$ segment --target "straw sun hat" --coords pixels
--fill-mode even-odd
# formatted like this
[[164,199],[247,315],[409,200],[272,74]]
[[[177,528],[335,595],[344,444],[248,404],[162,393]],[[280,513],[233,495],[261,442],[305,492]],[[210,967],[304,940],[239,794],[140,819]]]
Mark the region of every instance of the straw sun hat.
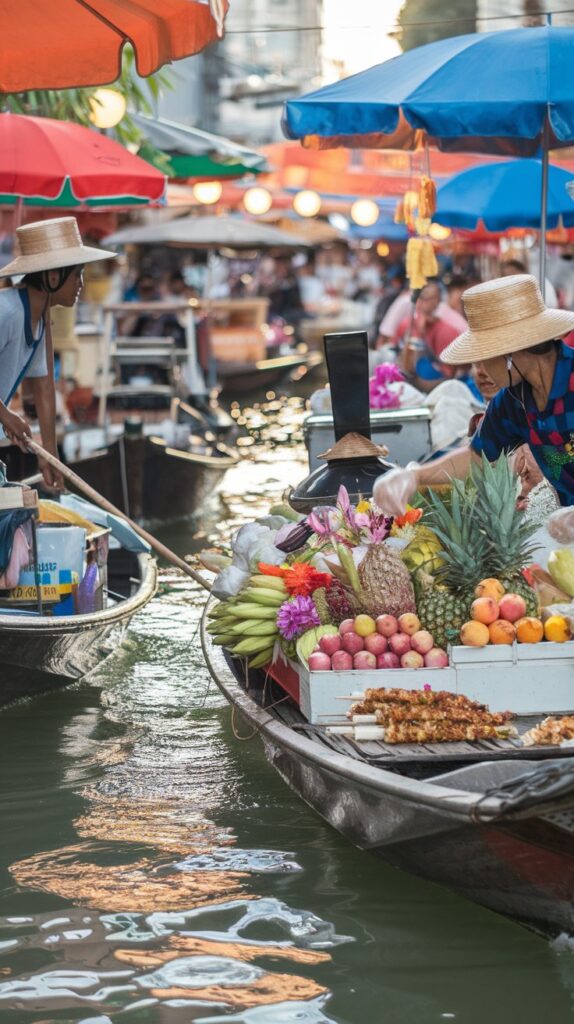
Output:
[[63,217],[31,223],[16,229],[16,240],[19,253],[11,262],[0,269],[0,277],[14,276],[78,265],[115,257],[115,253],[86,246],[82,242],[76,219],[72,217]]
[[329,462],[345,459],[363,459],[367,457],[374,457],[378,458],[388,455],[388,449],[384,446],[380,446],[376,444],[369,439],[357,432],[351,432],[346,434],[332,447],[325,452],[317,456],[318,459],[324,459]]
[[463,295],[464,310],[469,328],[455,339],[441,354],[441,360],[448,364],[465,364],[487,360],[517,352],[555,338],[560,338],[574,329],[574,312],[546,307],[536,278],[531,275],[521,274],[496,279],[467,289]]

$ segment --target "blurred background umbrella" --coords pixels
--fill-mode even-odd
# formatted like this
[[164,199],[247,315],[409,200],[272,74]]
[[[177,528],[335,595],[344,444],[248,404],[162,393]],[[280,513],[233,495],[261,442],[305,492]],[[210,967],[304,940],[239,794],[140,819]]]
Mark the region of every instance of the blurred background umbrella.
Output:
[[2,45],[0,53],[0,92],[17,93],[26,90],[62,89],[111,83],[118,78],[123,47],[128,42],[133,46],[138,74],[148,76],[165,64],[199,52],[223,35],[223,21],[227,8],[227,0],[211,0],[210,4],[189,0],[89,0],[59,0],[55,3],[40,3],[36,0],[5,0],[2,4]]
[[161,244],[186,246],[192,248],[216,249],[222,247],[231,249],[296,248],[307,247],[309,243],[293,233],[280,230],[264,223],[249,220],[241,215],[234,214],[215,216],[192,216],[176,219],[172,221],[126,228],[107,236],[104,241],[106,245],[146,244],[151,245]]
[[[549,149],[574,143],[574,28],[549,26],[449,37],[412,50],[382,64],[286,103],[283,122],[285,134],[317,148],[337,146],[409,149],[415,147],[423,135],[442,149],[456,149],[521,156],[542,155],[540,224],[543,240],[546,232],[546,193]],[[545,242],[540,245],[540,280],[544,282]]]
[[[512,227],[540,228],[540,193],[542,177],[542,161],[534,159],[508,161],[472,168],[457,175],[438,188],[435,221],[449,227],[474,230],[481,220],[488,231],[503,231]],[[566,227],[574,226],[574,203],[567,192],[567,184],[573,181],[571,172],[550,164],[548,172],[547,209],[547,227],[554,228],[561,222]]]
[[265,155],[249,148],[235,143],[224,137],[164,119],[150,117],[144,114],[132,113],[130,118],[145,137],[137,153],[142,157],[156,164],[158,150],[163,159],[157,165],[171,177],[216,179],[221,178],[235,178],[268,171],[269,166]]
[[20,199],[35,205],[53,204],[58,206],[133,205],[140,203],[160,203],[165,196],[166,176],[114,140],[81,125],[52,119],[0,113],[0,203],[13,203]]

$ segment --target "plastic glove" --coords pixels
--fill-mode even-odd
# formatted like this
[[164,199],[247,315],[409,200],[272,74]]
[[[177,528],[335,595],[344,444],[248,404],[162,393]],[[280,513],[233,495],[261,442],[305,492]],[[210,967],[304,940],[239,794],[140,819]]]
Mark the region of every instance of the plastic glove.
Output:
[[388,515],[398,516],[405,513],[409,500],[418,488],[418,479],[416,470],[410,467],[404,468],[394,468],[376,480],[373,491],[373,499],[378,508]]

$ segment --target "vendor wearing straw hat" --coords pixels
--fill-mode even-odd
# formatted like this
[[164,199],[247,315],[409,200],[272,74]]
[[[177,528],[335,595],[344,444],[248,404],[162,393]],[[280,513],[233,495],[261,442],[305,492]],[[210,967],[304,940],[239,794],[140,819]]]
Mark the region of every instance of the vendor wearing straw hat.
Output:
[[467,475],[471,459],[484,453],[492,462],[503,452],[510,453],[525,443],[529,446],[542,474],[555,489],[562,505],[574,505],[574,350],[559,340],[574,329],[574,312],[546,308],[535,277],[521,274],[493,280],[469,289],[464,293],[463,302],[469,327],[444,350],[441,357],[444,362],[455,365],[472,363],[491,378],[501,390],[491,399],[479,429],[471,440],[469,447],[444,456],[423,467],[411,464],[405,469],[393,469],[375,483],[374,500],[388,514],[400,514],[418,487],[444,483]]
[[[26,439],[31,436],[30,427],[24,418],[8,408],[12,398],[24,378],[31,378],[34,398],[43,445],[50,453],[57,455],[55,427],[55,396],[49,310],[53,305],[74,306],[82,287],[83,267],[86,263],[114,257],[114,253],[84,246],[74,217],[65,217],[32,223],[19,227],[16,232],[19,255],[0,270],[0,278],[23,277],[17,286],[0,290],[0,424],[9,440],[26,450]],[[62,482],[57,473],[45,463],[41,468],[46,485],[60,487]]]

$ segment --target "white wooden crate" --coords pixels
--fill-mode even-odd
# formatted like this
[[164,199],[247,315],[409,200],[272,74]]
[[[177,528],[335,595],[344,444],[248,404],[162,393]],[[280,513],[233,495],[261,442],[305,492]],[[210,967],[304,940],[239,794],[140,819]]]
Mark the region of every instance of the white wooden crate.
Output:
[[433,690],[445,690],[462,694],[488,705],[492,711],[510,710],[518,714],[574,713],[574,641],[561,644],[546,642],[535,645],[491,645],[486,648],[454,647],[449,650],[450,666],[443,669],[400,669],[338,672],[334,671],[310,672],[301,665],[293,666],[299,673],[301,711],[310,723],[317,724],[334,721],[344,716],[349,704],[338,698],[361,692],[370,687],[399,687],[409,689],[422,689],[429,684]]

